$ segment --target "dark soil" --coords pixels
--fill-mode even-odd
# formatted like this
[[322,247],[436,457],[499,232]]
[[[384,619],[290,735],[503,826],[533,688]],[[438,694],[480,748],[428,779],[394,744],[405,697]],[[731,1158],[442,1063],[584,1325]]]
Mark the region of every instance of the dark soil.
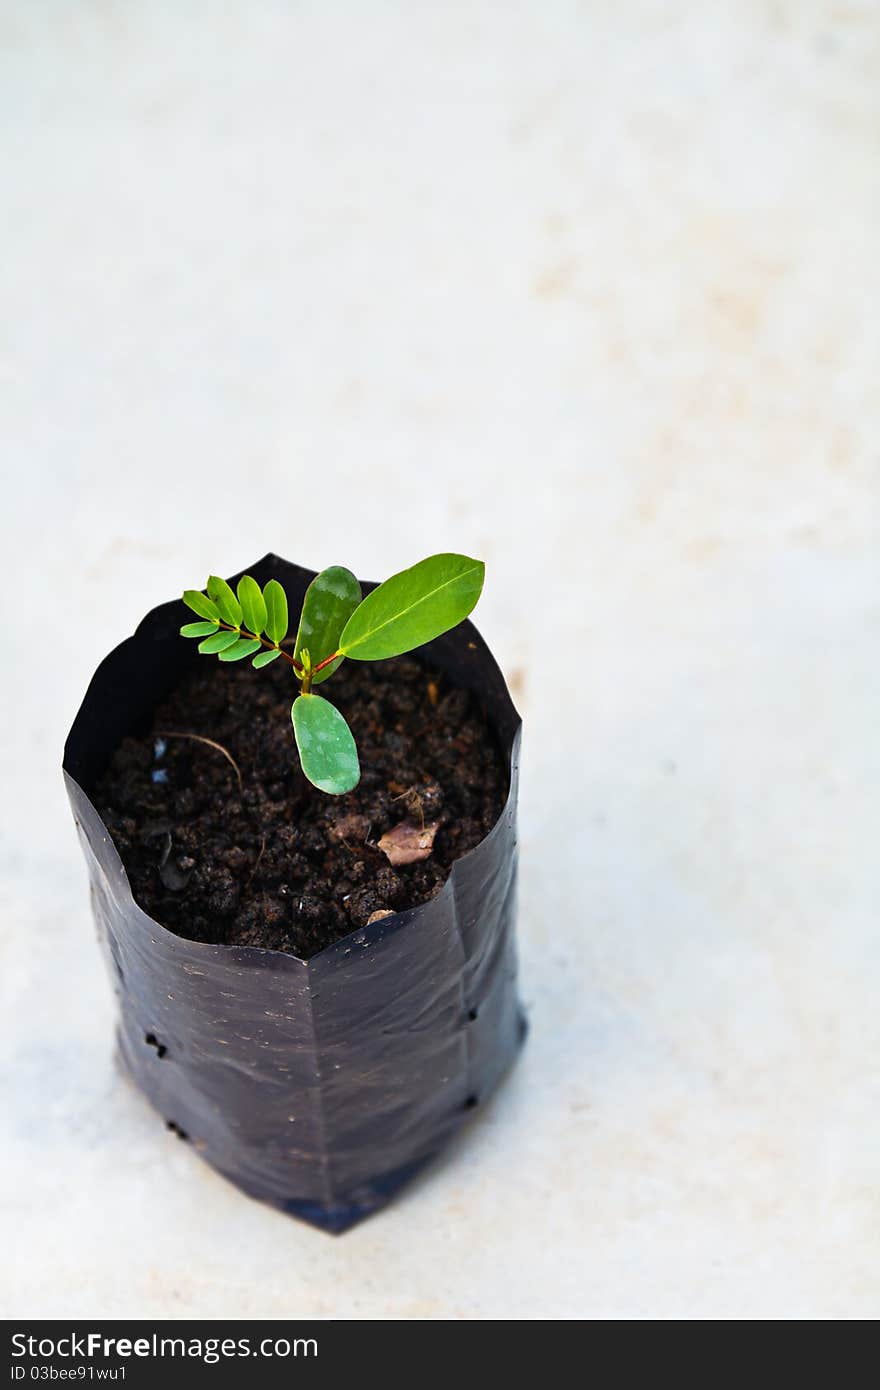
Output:
[[[289,707],[298,687],[285,662],[254,672],[248,663],[220,670],[213,661],[182,682],[156,712],[151,735],[123,740],[97,789],[95,801],[121,855],[137,901],[152,917],[183,938],[283,950],[305,958],[366,923],[375,912],[408,909],[437,894],[456,858],[475,847],[498,820],[507,792],[506,768],[476,699],[411,657],[377,663],[346,662],[320,690],[345,713],[357,740],[362,774],[357,789],[343,797],[325,796],[304,779],[296,753]],[[393,868],[377,844],[378,838],[404,820],[418,827],[440,822],[429,859]],[[169,734],[198,734],[224,746],[239,766],[243,786],[226,757],[211,746]]]

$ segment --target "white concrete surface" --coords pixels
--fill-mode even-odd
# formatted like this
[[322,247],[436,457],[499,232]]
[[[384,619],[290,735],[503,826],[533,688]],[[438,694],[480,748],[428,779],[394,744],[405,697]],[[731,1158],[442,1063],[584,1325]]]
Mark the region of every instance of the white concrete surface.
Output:
[[[875,4],[809,0],[522,4],[58,3],[2,6],[4,557],[4,785],[2,1307],[6,1315],[425,1318],[867,1318],[880,1303],[880,955],[877,944],[878,219],[880,15]],[[165,1131],[111,1068],[112,1008],[88,913],[85,875],[58,772],[63,738],[94,665],[150,607],[215,569],[229,573],[271,547],[313,566],[340,561],[376,577],[447,546],[486,557],[489,577],[477,621],[507,669],[527,722],[522,813],[522,981],[533,1030],[520,1068],[463,1142],[386,1213],[337,1242],[242,1198]]]

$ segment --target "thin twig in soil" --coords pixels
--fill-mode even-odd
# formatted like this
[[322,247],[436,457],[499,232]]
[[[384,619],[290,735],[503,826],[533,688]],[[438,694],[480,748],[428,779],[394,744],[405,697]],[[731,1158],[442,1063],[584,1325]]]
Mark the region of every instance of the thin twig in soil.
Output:
[[421,828],[423,832],[425,828],[425,823],[424,808],[422,800],[418,793],[416,785],[414,784],[398,795],[392,798],[392,802],[396,802],[397,800],[406,799],[407,806],[411,813],[417,809],[421,822]]
[[243,794],[243,779],[238,765],[229,750],[217,742],[209,738],[192,733],[162,730],[154,730],[157,737],[188,739],[198,742],[210,747],[219,752],[224,756],[234,769],[238,782],[240,794]]
[[262,835],[261,840],[260,849],[255,862],[247,879],[245,885],[246,888],[250,886],[258,870],[264,854],[266,846],[266,837]]

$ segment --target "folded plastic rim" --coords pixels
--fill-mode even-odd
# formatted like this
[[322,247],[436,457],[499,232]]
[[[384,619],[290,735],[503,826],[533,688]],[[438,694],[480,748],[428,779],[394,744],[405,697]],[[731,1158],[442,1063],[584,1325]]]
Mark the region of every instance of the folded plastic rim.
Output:
[[[177,600],[158,606],[98,667],[68,736],[63,762],[66,785],[88,868],[94,916],[119,1004],[118,1055],[124,1068],[171,1128],[187,1138],[211,1165],[250,1195],[336,1234],[380,1208],[442,1148],[492,1092],[510,1066],[526,1033],[517,993],[514,930],[516,881],[516,812],[521,722],[496,662],[469,621],[427,646],[426,660],[478,695],[509,764],[509,796],[499,820],[480,844],[458,861],[435,899],[357,930],[306,960],[279,951],[188,941],[165,929],[138,906],[113,840],[89,797],[123,736],[146,731],[157,703],[200,658],[178,635],[188,610]],[[281,581],[295,612],[314,573],[269,554],[245,570],[264,584],[271,576]]]

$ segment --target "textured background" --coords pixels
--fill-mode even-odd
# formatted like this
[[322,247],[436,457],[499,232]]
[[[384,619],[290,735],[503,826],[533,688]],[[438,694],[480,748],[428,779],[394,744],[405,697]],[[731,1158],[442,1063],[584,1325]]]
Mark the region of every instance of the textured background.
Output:
[[[424,3],[6,3],[0,4],[3,201],[2,399],[6,592],[2,966],[4,1155],[2,1308],[7,1315],[468,1317],[847,1318],[879,1312],[880,1021],[876,935],[878,526],[877,449],[880,13],[874,3]],[[463,1140],[390,1211],[336,1242],[243,1199],[166,1131],[111,1068],[112,1008],[88,913],[85,875],[58,772],[63,738],[94,665],[148,609],[214,569],[228,573],[271,548],[313,567],[339,561],[377,578],[435,549],[483,555],[490,575],[476,620],[506,669],[525,718],[521,925],[523,986],[533,1030],[519,1070]]]

